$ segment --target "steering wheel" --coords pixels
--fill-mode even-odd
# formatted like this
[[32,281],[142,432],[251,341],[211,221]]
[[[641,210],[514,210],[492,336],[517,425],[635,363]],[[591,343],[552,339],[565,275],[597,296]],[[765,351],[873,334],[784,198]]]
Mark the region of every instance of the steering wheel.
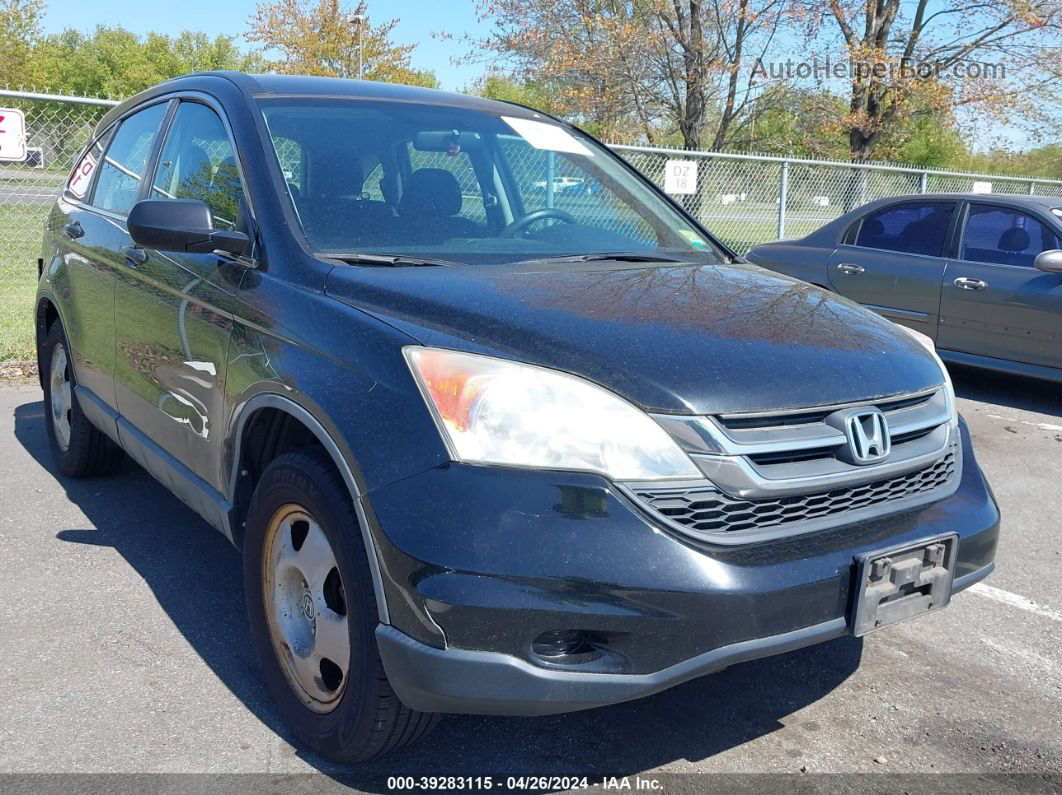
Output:
[[568,224],[577,224],[576,219],[568,212],[554,208],[543,208],[529,213],[513,221],[500,232],[499,237],[504,238],[512,238],[524,231],[536,222],[548,218],[554,218]]

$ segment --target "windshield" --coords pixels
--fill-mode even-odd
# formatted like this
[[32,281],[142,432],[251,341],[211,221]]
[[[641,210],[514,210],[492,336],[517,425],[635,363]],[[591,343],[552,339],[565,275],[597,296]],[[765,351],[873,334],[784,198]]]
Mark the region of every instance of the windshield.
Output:
[[330,98],[278,98],[259,101],[293,205],[308,244],[320,254],[351,258],[356,254],[384,254],[476,263],[499,262],[607,253],[646,254],[691,261],[720,261],[724,255],[673,208],[628,171],[609,151],[562,125],[514,107],[512,115],[431,105]]

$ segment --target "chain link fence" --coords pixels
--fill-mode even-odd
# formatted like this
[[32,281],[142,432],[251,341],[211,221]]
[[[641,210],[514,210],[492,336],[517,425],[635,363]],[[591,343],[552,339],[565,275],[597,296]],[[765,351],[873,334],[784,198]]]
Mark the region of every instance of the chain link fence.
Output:
[[[708,229],[741,254],[756,244],[782,237],[799,237],[861,204],[877,198],[918,192],[954,192],[1031,193],[1062,197],[1062,181],[920,169],[886,165],[869,165],[738,154],[728,154],[616,145],[614,150],[656,183],[669,188],[668,169],[684,168],[685,190],[693,191],[675,197]],[[32,359],[32,305],[37,276],[36,261],[40,255],[42,225],[79,152],[99,119],[117,101],[0,90],[0,118],[7,109],[20,110],[25,119],[25,157],[18,161],[4,160],[0,144],[0,362]],[[572,176],[542,168],[554,190],[579,193]],[[695,182],[688,167],[675,164],[694,164]]]

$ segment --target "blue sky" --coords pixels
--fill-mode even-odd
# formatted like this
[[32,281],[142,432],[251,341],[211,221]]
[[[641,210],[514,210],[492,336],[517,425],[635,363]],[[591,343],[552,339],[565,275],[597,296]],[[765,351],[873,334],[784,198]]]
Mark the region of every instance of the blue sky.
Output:
[[[48,0],[44,25],[47,33],[59,32],[68,27],[90,32],[97,24],[118,25],[139,34],[155,31],[171,34],[186,29],[240,36],[239,42],[246,47],[242,37],[256,5],[255,0],[111,0],[105,2],[87,2],[83,0]],[[452,66],[450,56],[466,54],[462,44],[434,39],[432,34],[441,31],[482,35],[487,27],[478,21],[475,4],[472,0],[369,0],[369,14],[376,22],[399,17],[399,23],[391,37],[399,44],[419,44],[412,57],[414,67],[435,71],[444,89],[459,90],[471,84],[484,71],[481,65]]]
[[[250,47],[242,37],[247,28],[247,21],[256,7],[256,0],[102,0],[96,3],[85,0],[47,0],[47,11],[44,23],[46,32],[54,33],[69,27],[90,32],[97,24],[120,25],[137,34],[155,31],[171,34],[187,29],[237,36],[240,46]],[[441,40],[432,34],[448,32],[460,37],[466,34],[476,37],[486,35],[490,27],[478,19],[476,0],[369,0],[369,15],[377,22],[394,18],[400,19],[391,37],[398,43],[418,45],[412,56],[413,67],[435,71],[443,89],[460,91],[471,86],[484,70],[483,64],[454,65],[451,60],[454,55],[467,55],[466,46],[459,42]],[[973,141],[975,149],[983,148],[990,141],[1003,139],[1019,149],[1031,144],[1025,132],[1016,126],[995,124],[989,134],[982,131]],[[346,6],[353,8],[357,0],[344,0]]]

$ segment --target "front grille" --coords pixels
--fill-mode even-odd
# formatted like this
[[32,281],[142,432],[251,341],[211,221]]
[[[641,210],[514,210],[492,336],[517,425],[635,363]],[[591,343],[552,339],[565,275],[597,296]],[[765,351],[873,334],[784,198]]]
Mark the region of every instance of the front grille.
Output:
[[[717,418],[721,426],[731,430],[755,428],[783,427],[816,423],[824,421],[827,416],[836,410],[836,407],[820,407],[814,409],[772,413],[763,415],[759,414],[743,414],[721,415]],[[866,406],[875,406],[886,413],[923,406],[932,400],[933,393],[921,393],[919,394],[866,402]]]
[[760,500],[736,499],[707,486],[684,488],[633,488],[631,493],[647,507],[694,535],[705,536],[745,533],[830,517],[900,499],[928,493],[948,483],[956,471],[956,453],[950,452],[935,463],[923,469],[885,480],[823,492]]

